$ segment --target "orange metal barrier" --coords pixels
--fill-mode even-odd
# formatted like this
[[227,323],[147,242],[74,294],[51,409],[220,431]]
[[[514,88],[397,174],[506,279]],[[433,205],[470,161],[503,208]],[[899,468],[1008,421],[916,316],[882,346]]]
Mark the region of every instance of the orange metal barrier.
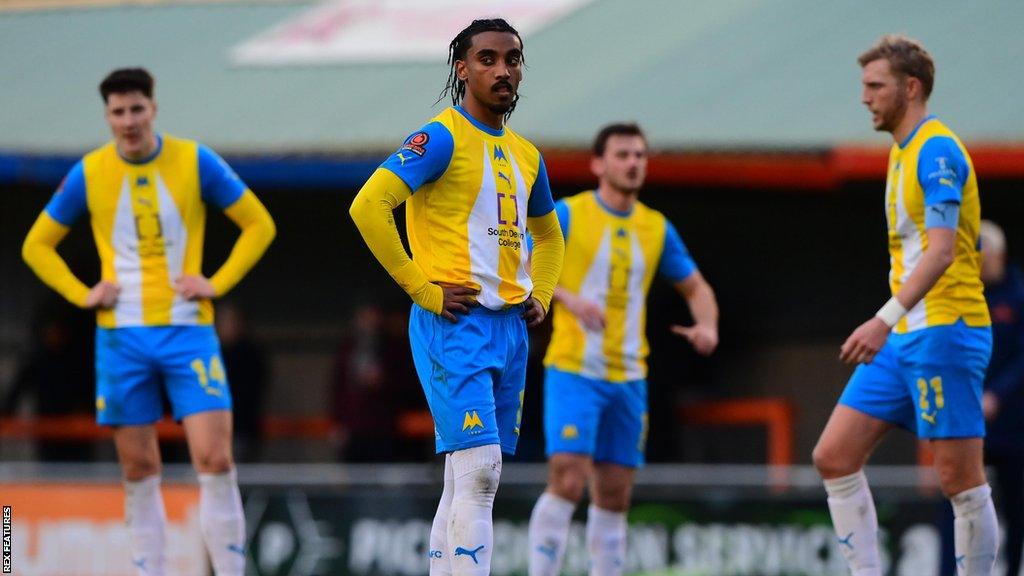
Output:
[[678,417],[687,424],[718,426],[743,426],[760,425],[766,427],[768,439],[767,464],[781,466],[793,464],[793,446],[795,411],[791,402],[785,399],[775,398],[742,398],[744,399],[710,401],[684,405],[678,409]]
[[400,434],[406,438],[433,438],[435,435],[435,429],[432,414],[427,410],[422,410],[418,411],[408,411],[401,414],[398,419],[397,427]]

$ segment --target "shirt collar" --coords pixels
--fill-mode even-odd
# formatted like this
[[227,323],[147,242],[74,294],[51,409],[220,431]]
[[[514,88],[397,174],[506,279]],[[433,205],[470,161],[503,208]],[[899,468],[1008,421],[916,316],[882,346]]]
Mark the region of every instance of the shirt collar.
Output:
[[911,141],[914,137],[920,128],[927,122],[937,117],[934,115],[930,114],[925,117],[917,124],[909,135],[899,144],[899,148],[902,149],[906,147]]
[[460,105],[457,105],[453,107],[468,120],[472,124],[477,128],[486,133],[492,136],[499,137],[504,135],[504,126],[500,129],[495,129],[481,122],[474,117]]

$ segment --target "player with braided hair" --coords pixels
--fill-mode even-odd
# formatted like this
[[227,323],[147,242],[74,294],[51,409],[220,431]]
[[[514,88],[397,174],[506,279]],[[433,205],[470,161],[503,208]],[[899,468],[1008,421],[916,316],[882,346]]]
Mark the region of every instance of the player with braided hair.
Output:
[[[437,102],[441,101],[446,95],[450,96],[453,106],[459,106],[466,94],[466,82],[459,75],[456,69],[456,61],[464,61],[472,41],[473,36],[485,32],[501,32],[513,35],[518,41],[520,48],[519,61],[520,67],[526,62],[521,50],[523,44],[518,32],[502,18],[475,20],[452,40],[449,46],[448,62],[450,70],[447,82],[439,97]],[[508,104],[499,104],[494,112],[501,115],[505,121],[509,119],[519,99],[519,95],[516,91]],[[500,108],[508,106],[503,113]]]
[[[514,453],[518,439],[528,352],[527,328],[540,324],[546,316],[561,269],[564,245],[543,160],[536,147],[504,125],[517,102],[523,64],[523,43],[517,31],[503,19],[476,20],[454,38],[449,47],[450,74],[441,98],[449,93],[453,104],[413,134],[376,170],[353,201],[350,213],[372,253],[413,300],[409,334],[413,357],[435,425],[437,453],[446,453],[443,491],[430,534],[430,576],[488,576],[493,544],[492,509],[502,467],[502,453]],[[404,201],[412,259],[405,251],[391,212]],[[527,229],[534,238],[532,261],[526,245]]]

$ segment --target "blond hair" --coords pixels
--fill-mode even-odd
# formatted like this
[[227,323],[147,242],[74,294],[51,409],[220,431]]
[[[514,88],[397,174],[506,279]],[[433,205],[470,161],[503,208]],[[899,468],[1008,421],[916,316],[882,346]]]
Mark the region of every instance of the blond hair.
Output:
[[869,63],[877,60],[884,59],[888,61],[893,72],[904,77],[913,77],[918,79],[922,84],[925,101],[930,96],[934,84],[935,66],[932,57],[920,42],[903,35],[895,34],[890,34],[884,36],[874,45],[858,57],[859,64],[863,67]]

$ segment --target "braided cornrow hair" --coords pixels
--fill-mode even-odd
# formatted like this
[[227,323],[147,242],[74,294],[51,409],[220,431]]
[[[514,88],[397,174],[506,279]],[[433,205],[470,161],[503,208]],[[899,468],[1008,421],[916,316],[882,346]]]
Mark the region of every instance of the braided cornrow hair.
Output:
[[[481,32],[506,32],[515,35],[522,47],[523,43],[518,31],[502,18],[477,19],[459,33],[450,43],[448,61],[450,72],[445,86],[435,104],[443,99],[447,93],[450,97],[453,105],[459,105],[465,96],[466,88],[465,82],[457,77],[455,66],[456,61],[465,59],[473,37]],[[507,122],[514,110],[519,97],[518,91],[504,117]],[[525,55],[522,60],[525,65]]]

